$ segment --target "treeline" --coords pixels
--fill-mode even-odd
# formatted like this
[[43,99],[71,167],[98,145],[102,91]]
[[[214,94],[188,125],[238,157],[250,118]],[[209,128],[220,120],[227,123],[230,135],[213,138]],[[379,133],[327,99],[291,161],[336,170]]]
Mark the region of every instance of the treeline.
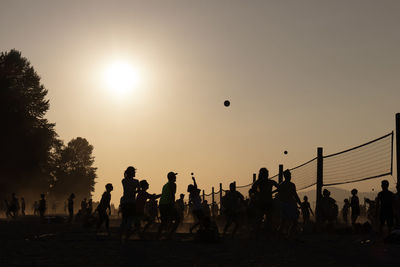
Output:
[[12,193],[23,194],[27,197],[37,197],[42,193],[48,194],[49,198],[64,199],[72,192],[79,197],[89,197],[94,190],[96,174],[96,169],[93,165],[95,159],[92,155],[93,147],[85,138],[78,137],[69,141],[66,145],[59,138],[54,128],[55,124],[48,121],[45,116],[50,107],[49,102],[46,98],[48,91],[41,82],[39,76],[26,58],[22,57],[20,52],[15,49],[0,54],[0,138],[1,142],[0,165],[0,197],[3,199]]

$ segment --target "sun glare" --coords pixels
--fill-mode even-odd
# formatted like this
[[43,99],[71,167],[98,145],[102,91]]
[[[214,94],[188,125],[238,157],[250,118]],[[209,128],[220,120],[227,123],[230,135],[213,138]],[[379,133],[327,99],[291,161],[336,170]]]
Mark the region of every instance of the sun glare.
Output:
[[106,71],[105,77],[106,79],[107,87],[113,91],[113,93],[120,95],[125,95],[130,92],[137,87],[140,81],[140,77],[139,73],[137,69],[135,69],[133,65],[127,62],[115,62],[109,66]]

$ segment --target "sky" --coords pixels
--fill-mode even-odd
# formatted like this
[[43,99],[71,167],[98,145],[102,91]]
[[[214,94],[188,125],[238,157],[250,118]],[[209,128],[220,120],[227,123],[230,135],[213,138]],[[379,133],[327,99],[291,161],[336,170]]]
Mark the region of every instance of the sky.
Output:
[[[137,178],[147,180],[150,185],[149,192],[160,193],[169,171],[178,172],[177,184],[179,193],[184,192],[191,181],[190,173],[194,172],[200,187],[209,192],[221,182],[226,189],[232,180],[239,185],[251,183],[253,173],[266,166],[272,175],[277,173],[279,163],[290,168],[316,157],[317,147],[323,147],[325,155],[370,141],[394,130],[394,115],[400,111],[400,49],[400,1],[341,0],[333,1],[238,1],[234,0],[176,1],[40,1],[0,0],[0,52],[16,48],[32,63],[49,92],[50,108],[46,118],[55,123],[60,138],[66,142],[78,136],[86,138],[94,147],[95,165],[99,170],[94,199],[99,199],[106,183],[114,183],[113,202],[117,203],[122,193],[121,178],[126,167],[133,164],[137,169]],[[110,87],[105,78],[107,69],[119,60],[133,65],[139,79],[132,90],[122,93]],[[348,185],[366,191],[379,187],[379,180]],[[232,105],[227,109],[222,103],[228,98]],[[393,184],[393,177],[386,178]]]

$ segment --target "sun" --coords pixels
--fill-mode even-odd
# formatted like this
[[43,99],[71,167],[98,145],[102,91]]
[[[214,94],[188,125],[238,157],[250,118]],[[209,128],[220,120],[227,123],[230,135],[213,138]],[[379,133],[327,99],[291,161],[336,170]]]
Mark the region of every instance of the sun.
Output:
[[137,69],[129,62],[118,61],[109,65],[106,70],[105,75],[105,79],[107,86],[114,94],[121,95],[125,95],[133,90],[138,87],[140,81],[140,77],[139,70]]

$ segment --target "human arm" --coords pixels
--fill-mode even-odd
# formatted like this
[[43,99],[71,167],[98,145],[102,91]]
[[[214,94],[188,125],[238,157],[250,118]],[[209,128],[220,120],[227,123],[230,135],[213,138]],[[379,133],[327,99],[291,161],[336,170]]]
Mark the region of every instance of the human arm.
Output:
[[192,177],[194,187],[197,189],[197,185],[195,177]]

